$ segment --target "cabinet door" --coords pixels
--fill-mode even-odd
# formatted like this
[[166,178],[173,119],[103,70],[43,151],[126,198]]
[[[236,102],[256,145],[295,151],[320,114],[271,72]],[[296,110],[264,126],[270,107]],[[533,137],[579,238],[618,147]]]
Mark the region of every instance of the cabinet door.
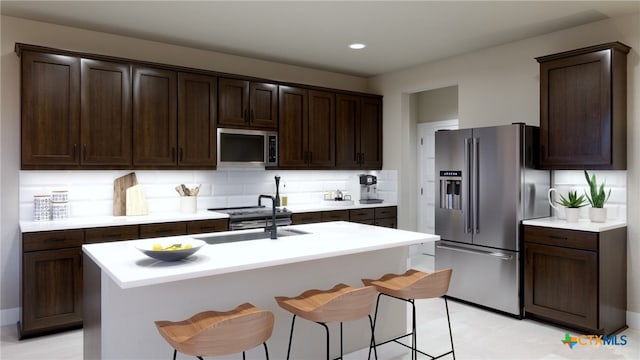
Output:
[[139,239],[139,232],[138,225],[128,225],[126,226],[102,227],[98,228],[88,229],[85,230],[85,240],[86,244],[109,242],[129,240]]
[[360,139],[360,164],[363,168],[370,169],[382,169],[382,103],[381,99],[369,98],[363,98],[361,104]]
[[308,148],[309,141],[308,114],[308,96],[306,89],[284,86],[280,86],[279,91],[279,155],[278,164],[280,168],[302,168],[308,166],[309,153]]
[[266,128],[276,130],[278,126],[278,86],[274,84],[264,83],[256,83],[252,82],[250,85],[250,93],[249,97],[250,101],[250,114],[249,112],[250,124],[253,127]]
[[333,211],[323,211],[322,214],[322,222],[339,221],[349,221],[349,210],[335,210]]
[[80,247],[65,249],[29,252],[23,254],[22,293],[23,304],[21,328],[22,336],[53,330],[82,325],[82,252]]
[[360,116],[361,109],[359,97],[340,94],[336,94],[336,167],[347,169],[359,168],[360,152]]
[[598,297],[597,275],[598,267],[597,252],[591,251],[579,250],[555,246],[549,246],[525,242],[525,312],[552,320],[589,329],[598,329]]
[[228,228],[228,219],[212,219],[210,220],[201,220],[191,221],[187,223],[187,234],[195,234],[217,232],[230,230]]
[[243,80],[227,78],[220,78],[218,84],[218,122],[220,125],[241,126],[248,126],[249,92],[249,82]]
[[131,70],[129,64],[115,63],[81,58],[81,138],[82,148],[81,165],[106,165],[127,167],[131,165],[132,128],[131,109]]
[[335,119],[335,94],[330,92],[325,92],[310,90],[309,95],[308,143],[309,161],[309,166],[313,168],[334,168],[336,164],[335,151],[336,142]]
[[162,237],[183,235],[187,235],[187,226],[185,222],[174,222],[170,223],[165,223],[143,224],[139,225],[139,235],[141,239],[148,238]]
[[80,60],[75,57],[45,54],[25,51],[22,55],[21,104],[21,163],[23,169],[34,169],[41,165],[54,165],[58,168],[78,164],[78,149],[80,129]]
[[313,223],[318,223],[322,221],[322,212],[307,212],[305,213],[296,213],[292,214],[291,218],[292,222],[292,225],[306,224]]
[[134,66],[133,71],[133,137],[134,141],[133,162],[134,166],[176,166],[177,139],[176,82],[176,72],[139,66]]
[[379,219],[377,217],[374,224],[377,226],[392,228],[397,228],[397,219],[395,218],[383,218]]
[[215,77],[185,73],[178,73],[178,137],[179,151],[178,162],[179,166],[189,166],[214,169],[216,165],[216,121],[217,81]]

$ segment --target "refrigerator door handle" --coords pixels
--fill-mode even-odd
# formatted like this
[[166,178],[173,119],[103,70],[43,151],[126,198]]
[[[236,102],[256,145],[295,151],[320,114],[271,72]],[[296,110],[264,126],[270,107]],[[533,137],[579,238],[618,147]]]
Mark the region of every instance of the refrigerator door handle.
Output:
[[464,189],[466,198],[466,209],[462,210],[465,211],[464,220],[464,234],[472,233],[471,212],[472,214],[472,198],[471,189],[472,179],[471,172],[472,174],[471,161],[472,143],[471,138],[465,138],[465,142],[464,144],[465,148],[464,153],[464,169],[468,177],[466,189]]
[[475,137],[473,139],[473,165],[473,199],[472,203],[473,207],[472,213],[473,219],[473,228],[475,233],[479,233],[480,229],[479,228],[479,168],[479,139]]
[[440,249],[444,249],[448,250],[461,252],[482,255],[489,256],[498,258],[502,260],[508,261],[513,259],[513,255],[507,254],[497,251],[492,251],[478,250],[470,249],[453,245],[447,244],[448,245],[440,244],[436,244],[436,247]]

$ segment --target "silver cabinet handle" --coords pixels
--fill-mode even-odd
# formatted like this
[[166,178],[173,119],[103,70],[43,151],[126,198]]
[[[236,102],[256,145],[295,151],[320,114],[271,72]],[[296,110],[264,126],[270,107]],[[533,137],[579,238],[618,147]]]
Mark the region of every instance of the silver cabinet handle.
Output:
[[508,261],[513,259],[513,255],[507,254],[497,251],[493,251],[475,250],[456,246],[452,245],[448,245],[436,244],[437,248],[455,251],[474,254],[496,257],[502,260]]

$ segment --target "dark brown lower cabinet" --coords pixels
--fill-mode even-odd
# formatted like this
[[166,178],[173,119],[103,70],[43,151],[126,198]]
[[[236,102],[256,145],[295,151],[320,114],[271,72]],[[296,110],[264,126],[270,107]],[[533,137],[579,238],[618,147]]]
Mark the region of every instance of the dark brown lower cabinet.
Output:
[[22,234],[22,251],[21,296],[22,306],[19,325],[20,339],[82,327],[83,260],[82,245],[135,239],[149,237],[157,237],[226,231],[228,227],[228,219],[208,219],[191,221],[118,226],[56,231],[32,232]]
[[611,334],[626,327],[626,227],[600,232],[590,232],[530,226],[524,226],[525,263],[525,312],[527,317],[540,319],[576,329],[589,334]]
[[82,326],[82,253],[81,246],[84,240],[84,233],[81,229],[70,231],[55,231],[36,233],[24,233],[22,239],[23,245],[22,268],[22,305],[19,328],[21,338]]
[[294,225],[334,221],[350,221],[369,225],[373,225],[393,228],[397,228],[397,206],[389,206],[387,207],[336,210],[296,213],[292,214],[292,224]]

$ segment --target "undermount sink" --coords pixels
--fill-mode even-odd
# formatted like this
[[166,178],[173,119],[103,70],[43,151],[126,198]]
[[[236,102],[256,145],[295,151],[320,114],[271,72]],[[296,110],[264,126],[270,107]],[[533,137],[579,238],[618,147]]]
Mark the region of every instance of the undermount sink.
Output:
[[[205,241],[208,244],[221,244],[226,243],[270,238],[270,232],[266,231],[258,231],[256,232],[230,233],[223,235],[213,235],[201,237],[199,236],[194,236],[194,238]],[[287,229],[278,229],[277,234],[278,237],[282,237],[299,235],[310,234],[307,232],[295,229],[285,228]]]

